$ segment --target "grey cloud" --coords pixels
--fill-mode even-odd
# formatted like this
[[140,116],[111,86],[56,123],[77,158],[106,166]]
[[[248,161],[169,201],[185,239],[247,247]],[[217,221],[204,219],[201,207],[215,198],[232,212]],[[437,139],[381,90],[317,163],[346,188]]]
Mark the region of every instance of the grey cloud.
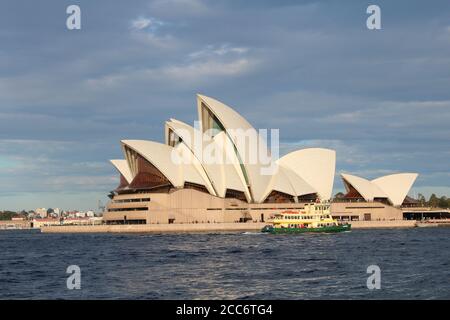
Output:
[[[434,185],[442,191],[449,183],[450,91],[450,39],[449,35],[450,7],[447,1],[436,1],[433,6],[417,1],[378,1],[382,9],[383,29],[378,33],[365,29],[366,4],[359,1],[211,1],[189,0],[117,2],[105,1],[79,1],[83,17],[82,31],[70,32],[65,29],[65,8],[70,2],[48,0],[35,3],[7,0],[8,10],[0,10],[0,169],[0,179],[11,184],[11,190],[1,189],[2,204],[40,206],[34,193],[40,193],[48,202],[53,194],[42,189],[62,190],[57,197],[67,205],[76,204],[76,199],[83,199],[85,207],[94,207],[97,199],[115,186],[115,171],[107,164],[107,159],[122,157],[118,141],[123,138],[162,140],[164,120],[172,117],[189,122],[196,118],[195,93],[200,92],[217,98],[234,107],[258,128],[279,128],[284,152],[298,147],[319,146],[337,149],[337,171],[353,172],[369,178],[397,171],[412,171],[421,173],[415,187],[429,191]],[[342,188],[337,178],[337,189]]]

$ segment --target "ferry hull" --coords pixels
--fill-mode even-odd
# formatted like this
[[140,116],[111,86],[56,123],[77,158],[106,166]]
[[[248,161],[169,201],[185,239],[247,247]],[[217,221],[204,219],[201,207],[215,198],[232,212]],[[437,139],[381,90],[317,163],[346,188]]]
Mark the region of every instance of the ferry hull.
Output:
[[350,231],[351,227],[350,223],[345,225],[331,226],[327,227],[309,228],[276,228],[269,226],[264,227],[261,231],[265,233],[278,234],[289,234],[312,233],[335,233],[339,232]]

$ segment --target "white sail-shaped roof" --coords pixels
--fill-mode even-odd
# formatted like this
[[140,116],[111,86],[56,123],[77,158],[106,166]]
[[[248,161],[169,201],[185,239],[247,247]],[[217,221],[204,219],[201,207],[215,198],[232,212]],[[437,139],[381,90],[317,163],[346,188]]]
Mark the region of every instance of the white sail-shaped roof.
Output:
[[342,173],[341,176],[345,182],[354,187],[363,198],[367,201],[372,201],[376,198],[389,198],[384,191],[367,179],[352,175]]
[[388,175],[372,180],[372,183],[376,185],[386,193],[388,197],[395,206],[402,204],[405,198],[412,186],[418,175],[417,173],[400,173],[396,174]]
[[317,193],[317,191],[299,176],[294,172],[288,168],[283,167],[279,166],[272,177],[265,194],[265,198],[273,191],[278,191],[296,197],[309,194]]
[[117,170],[125,179],[130,184],[133,179],[133,176],[128,165],[127,160],[123,159],[116,159],[114,160],[110,160],[110,161]]
[[189,166],[190,163],[195,169],[196,174],[192,175],[194,172],[193,170],[189,170],[183,169],[183,177],[184,181],[192,182],[197,179],[197,174],[200,175],[202,182],[201,184],[205,186],[209,193],[213,195],[217,195],[202,165],[185,143],[181,143],[173,147],[176,149],[180,156],[186,164],[185,166]]
[[[124,146],[128,147],[138,153],[158,169],[171,183],[174,187],[183,187],[185,182],[190,182],[208,187],[208,182],[203,179],[192,162],[186,164],[183,158],[186,154],[180,154],[180,150],[167,145],[151,141],[143,140],[122,140],[121,142]],[[133,166],[126,152],[126,156],[131,169]]]
[[279,169],[287,178],[287,179],[290,183],[294,191],[296,196],[300,196],[314,193],[318,193],[318,191],[301,177],[293,171],[291,169],[287,168],[280,167]]
[[[224,133],[220,133],[212,139],[206,137],[198,130],[178,120],[172,119],[166,123],[166,143],[169,143],[169,135],[171,131],[181,138],[184,145],[186,145],[204,170],[206,176],[214,191],[211,193],[225,198],[226,190],[230,189],[244,192],[248,201],[251,201],[251,197],[245,182],[245,179],[240,170],[239,162],[234,152],[230,152],[232,148],[231,142],[224,135]],[[212,150],[220,161],[210,161],[207,150]],[[195,139],[203,139],[201,142]]]
[[341,174],[345,184],[348,184],[354,187],[366,201],[371,201],[375,198],[387,198],[395,206],[401,205],[418,175],[417,173],[399,173],[380,177],[370,181],[366,179],[352,175],[346,174]]
[[[209,146],[213,148],[217,156],[213,158],[218,158],[221,160],[217,163],[213,163],[212,166],[220,170],[220,174],[222,175],[221,180],[223,181],[222,188],[226,190],[229,189],[240,191],[244,193],[248,202],[252,202],[252,197],[246,183],[246,180],[242,171],[239,159],[234,150],[234,145],[227,136],[225,132],[221,132],[215,136]],[[207,162],[206,158],[203,162]]]
[[191,161],[198,172],[202,177],[206,184],[205,186],[212,195],[218,195],[206,170],[201,160],[195,152],[194,144],[195,142],[194,128],[183,122],[175,119],[171,119],[165,123],[165,140],[167,145],[171,143],[170,138],[171,140],[170,134],[174,133],[182,139],[182,143],[176,143],[175,149],[176,147],[185,160]]
[[[289,153],[276,161],[272,159],[266,143],[246,119],[230,107],[215,99],[202,95],[197,95],[197,105],[200,124],[200,128],[194,128],[183,122],[173,119],[166,122],[165,131],[166,144],[143,140],[121,140],[126,160],[110,160],[128,183],[132,183],[140,169],[139,165],[141,156],[148,161],[167,178],[174,187],[184,187],[186,183],[190,183],[204,186],[213,196],[226,197],[229,190],[232,197],[237,197],[235,191],[243,192],[248,202],[262,203],[273,190],[297,197],[315,193],[323,200],[331,199],[335,170],[336,155],[334,150],[318,148],[303,149]],[[366,201],[372,201],[376,198],[386,198],[394,205],[401,205],[418,175],[414,173],[400,173],[369,180],[349,174],[341,174],[347,189],[354,188]],[[264,174],[271,172],[271,176]],[[211,160],[210,154],[214,154]]]
[[316,190],[322,200],[327,200],[331,198],[335,173],[336,154],[334,150],[319,148],[309,148],[292,152],[280,158],[277,162],[280,166],[288,168],[294,172],[304,180]]
[[[259,203],[263,201],[267,188],[272,176],[261,174],[266,166],[270,166],[270,155],[267,149],[266,142],[261,138],[256,130],[239,114],[230,107],[215,99],[202,95],[197,94],[197,100],[199,119],[201,121],[202,133],[216,126],[223,128],[226,132],[226,136],[230,139],[234,146],[239,162],[242,164],[239,169],[244,177],[247,185],[251,190],[252,201]],[[262,164],[260,160],[260,155],[265,155],[269,163]],[[251,143],[245,143],[246,136],[254,141]],[[219,123],[214,123],[216,119],[212,119],[212,115],[216,118]],[[257,151],[255,155],[254,149]]]

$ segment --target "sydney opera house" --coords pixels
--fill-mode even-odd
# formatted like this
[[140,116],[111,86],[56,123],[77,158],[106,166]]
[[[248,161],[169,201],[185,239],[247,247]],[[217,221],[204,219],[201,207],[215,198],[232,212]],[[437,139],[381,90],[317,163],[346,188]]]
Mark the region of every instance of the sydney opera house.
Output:
[[332,206],[332,210],[333,216],[341,220],[403,220],[403,214],[402,207],[410,207],[416,205],[416,201],[407,196],[407,195],[418,175],[415,173],[402,173],[387,175],[371,180],[356,176],[342,173],[341,177],[347,193],[341,199],[334,199]]
[[[172,118],[165,123],[165,143],[143,140],[121,140],[124,159],[111,161],[120,175],[120,184],[110,195],[111,200],[104,215],[104,221],[109,224],[196,223],[241,222],[264,222],[275,213],[287,209],[303,209],[305,203],[331,201],[335,172],[336,154],[334,150],[315,148],[297,150],[281,157],[273,157],[263,136],[232,108],[210,97],[197,95],[198,121],[194,127]],[[401,218],[395,210],[401,205],[417,175],[413,174],[397,174],[369,181],[352,175],[341,175],[348,193],[334,205],[340,219],[368,219],[367,211],[377,206],[385,208],[371,215],[370,219],[381,217]],[[347,208],[357,204],[356,210]]]

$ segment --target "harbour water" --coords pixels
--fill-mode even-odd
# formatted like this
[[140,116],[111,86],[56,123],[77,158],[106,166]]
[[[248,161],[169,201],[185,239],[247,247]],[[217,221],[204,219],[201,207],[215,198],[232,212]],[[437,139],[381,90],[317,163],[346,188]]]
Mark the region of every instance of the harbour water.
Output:
[[[338,234],[305,234],[296,236],[250,233],[146,234],[44,234],[32,230],[0,231],[0,299],[278,299],[450,299],[450,228],[416,228],[412,229],[381,229],[359,230]],[[66,286],[67,275],[66,270],[69,265],[78,265],[81,269],[81,290],[68,290]],[[368,265],[378,265],[381,270],[381,289],[369,290],[366,285],[367,278],[371,275],[366,273]]]

